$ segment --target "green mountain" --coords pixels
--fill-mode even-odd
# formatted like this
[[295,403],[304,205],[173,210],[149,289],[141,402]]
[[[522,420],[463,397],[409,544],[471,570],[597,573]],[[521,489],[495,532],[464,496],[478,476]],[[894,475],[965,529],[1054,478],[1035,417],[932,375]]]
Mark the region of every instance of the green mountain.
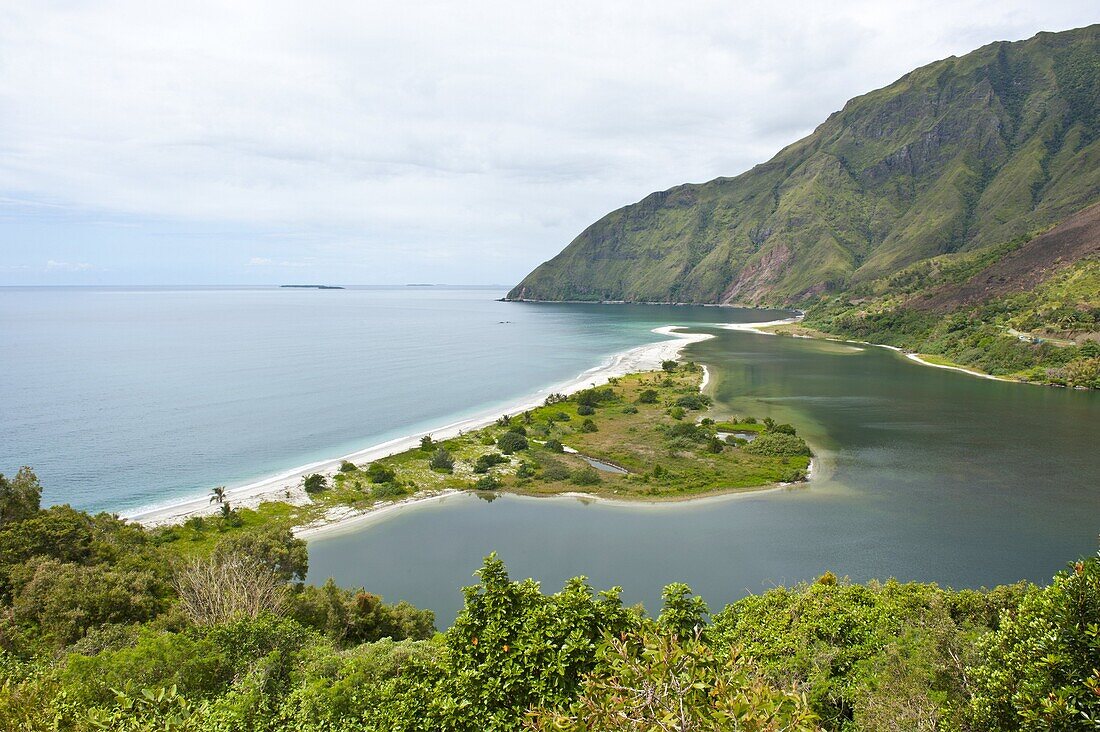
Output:
[[948,255],[965,258],[988,251],[1001,256],[1100,199],[1100,24],[1061,33],[1041,33],[1023,42],[999,42],[919,68],[889,86],[851,100],[809,135],[742,175],[672,188],[610,213],[586,229],[557,256],[537,268],[509,293],[508,299],[773,304],[813,304],[826,295],[858,291],[921,262]]

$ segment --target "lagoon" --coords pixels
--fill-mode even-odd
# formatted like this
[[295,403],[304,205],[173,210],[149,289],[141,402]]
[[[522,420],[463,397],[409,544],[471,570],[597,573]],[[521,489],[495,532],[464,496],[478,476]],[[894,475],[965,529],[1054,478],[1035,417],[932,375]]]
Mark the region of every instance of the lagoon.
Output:
[[358,532],[311,540],[311,582],[334,576],[341,585],[362,585],[390,600],[404,599],[437,612],[441,626],[448,625],[461,604],[460,586],[470,584],[483,556],[495,550],[517,578],[532,576],[553,592],[570,576],[587,575],[597,589],[621,584],[625,601],[657,609],[663,584],[686,581],[716,609],[744,595],[816,577],[827,570],[856,581],[894,577],[960,587],[979,587],[1020,580],[1045,581],[1069,560],[1095,551],[1100,527],[1100,394],[991,381],[919,365],[888,349],[704,328],[718,337],[688,347],[684,356],[709,365],[717,410],[793,422],[819,452],[816,477],[808,486],[674,504],[619,505],[567,498],[548,499],[499,496],[490,503],[471,495],[452,496],[399,512]]

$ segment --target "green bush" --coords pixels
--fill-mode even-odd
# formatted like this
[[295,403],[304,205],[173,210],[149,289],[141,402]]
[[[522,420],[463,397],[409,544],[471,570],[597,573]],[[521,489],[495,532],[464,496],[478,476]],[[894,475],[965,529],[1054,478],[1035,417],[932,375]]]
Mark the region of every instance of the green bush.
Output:
[[315,494],[323,491],[327,489],[328,485],[327,479],[324,475],[315,473],[308,475],[303,478],[303,486],[307,494]]
[[366,472],[369,481],[375,484],[391,482],[395,479],[396,475],[395,470],[377,461],[370,464]]
[[564,446],[559,440],[551,438],[546,441],[545,444],[546,449],[551,450],[549,451],[560,453],[564,451]]
[[493,452],[480,455],[476,460],[473,468],[473,472],[481,474],[486,473],[494,466],[508,462],[508,458],[498,453]]
[[449,452],[444,448],[440,447],[433,454],[429,460],[429,467],[433,470],[439,472],[444,472],[449,473],[453,471],[454,465],[454,461]]
[[377,500],[382,500],[401,497],[407,495],[409,491],[403,486],[396,482],[386,482],[375,484],[371,488],[371,496]]
[[1034,589],[1026,595],[1016,611],[1003,613],[998,628],[980,643],[981,662],[971,672],[975,691],[963,715],[973,728],[992,732],[1095,729],[1100,720],[1100,555],[1073,564],[1054,578],[1054,583],[1044,589]]
[[638,402],[644,404],[655,404],[658,400],[659,393],[653,389],[646,389],[640,393],[637,399]]
[[501,481],[497,476],[490,474],[480,478],[475,482],[474,487],[478,490],[495,490],[501,486]]
[[587,416],[595,414],[596,411],[595,408],[587,404],[582,404],[577,407],[577,414],[580,416]]
[[687,410],[699,410],[709,407],[711,403],[711,399],[705,395],[699,394],[690,394],[676,398],[675,405],[683,408]]
[[583,420],[580,426],[580,431],[586,433],[592,433],[598,431],[598,427],[594,421],[590,417]]
[[590,486],[599,484],[602,482],[599,474],[597,470],[589,465],[572,471],[569,478],[573,484],[581,486]]
[[436,444],[430,434],[428,434],[421,437],[419,443],[419,449],[424,452],[431,452]]
[[757,437],[742,448],[746,452],[758,455],[771,456],[812,456],[812,452],[803,439],[797,436],[776,432],[765,432]]
[[528,442],[525,436],[516,432],[509,431],[503,434],[498,438],[496,443],[498,448],[506,455],[510,455],[518,451],[526,450],[528,446]]
[[339,470],[340,473],[353,473],[358,471],[359,469],[355,464],[349,461],[345,460],[341,462]]

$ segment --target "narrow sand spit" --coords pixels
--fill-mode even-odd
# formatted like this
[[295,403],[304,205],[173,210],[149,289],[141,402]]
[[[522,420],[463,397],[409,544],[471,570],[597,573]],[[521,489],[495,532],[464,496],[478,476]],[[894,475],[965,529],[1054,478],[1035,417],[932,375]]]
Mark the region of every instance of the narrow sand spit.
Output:
[[[607,363],[584,372],[573,380],[544,389],[515,403],[433,429],[392,440],[343,456],[306,465],[248,484],[227,489],[224,499],[235,507],[253,508],[266,501],[281,501],[300,505],[310,502],[301,486],[303,477],[314,472],[334,476],[343,460],[359,463],[369,462],[416,447],[422,435],[430,433],[435,439],[444,440],[465,432],[491,425],[503,413],[513,414],[541,406],[549,393],[570,394],[592,386],[604,385],[609,379],[632,373],[660,368],[662,361],[676,359],[685,346],[714,337],[709,334],[677,332],[681,326],[664,326],[653,330],[658,335],[669,336],[664,340],[639,346],[612,356]],[[219,507],[211,503],[209,495],[200,495],[166,505],[137,510],[123,515],[127,519],[149,526],[181,523],[192,516],[213,514]],[[341,524],[350,521],[361,521],[365,515],[409,503],[423,496],[414,496],[405,501],[342,517],[333,517],[333,522]]]

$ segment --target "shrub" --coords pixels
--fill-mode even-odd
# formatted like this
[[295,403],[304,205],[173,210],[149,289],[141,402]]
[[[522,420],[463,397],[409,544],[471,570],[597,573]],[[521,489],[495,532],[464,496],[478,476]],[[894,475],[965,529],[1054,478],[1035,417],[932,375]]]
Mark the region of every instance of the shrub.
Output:
[[710,398],[700,394],[690,394],[677,398],[675,405],[690,410],[698,410],[703,409],[709,406],[711,402]]
[[476,482],[474,487],[479,490],[495,490],[501,486],[501,482],[497,476],[490,474],[482,477]]
[[371,490],[372,497],[376,499],[384,499],[401,497],[408,494],[408,490],[403,486],[395,482],[383,482],[373,486]]
[[615,400],[615,394],[613,389],[609,388],[591,388],[577,392],[573,397],[573,401],[579,405],[585,405],[593,407],[597,406],[603,402]]
[[564,446],[559,440],[551,438],[546,441],[545,444],[546,449],[551,450],[549,451],[560,453],[564,452]]
[[669,416],[676,420],[682,420],[686,413],[684,408],[680,406],[674,406],[668,410]]
[[308,475],[303,478],[303,487],[308,494],[314,494],[324,491],[328,486],[327,479],[324,475],[315,473]]
[[638,409],[634,406],[628,406],[622,409],[622,414],[638,414]]
[[637,402],[645,404],[655,404],[658,400],[658,392],[653,389],[645,389],[638,395]]
[[522,479],[532,477],[536,474],[537,465],[530,462],[522,461],[516,473],[517,478]]
[[366,471],[369,482],[377,484],[390,482],[395,479],[395,471],[391,468],[379,462],[372,462]]
[[663,360],[661,367],[664,371],[669,373],[673,372],[677,369],[678,363],[674,360]]
[[580,416],[586,416],[595,414],[595,408],[587,404],[582,404],[577,407],[577,414]]
[[545,481],[552,482],[561,481],[569,479],[571,475],[570,471],[566,466],[556,462],[554,462],[545,466],[540,477]]
[[353,473],[358,471],[359,469],[355,464],[349,461],[344,460],[341,463],[339,470],[339,472],[344,473]]
[[493,467],[499,464],[508,462],[508,459],[499,453],[487,453],[479,456],[475,462],[473,471],[480,474],[487,473]]
[[1028,592],[1015,613],[1004,613],[997,629],[980,643],[981,664],[972,670],[975,690],[966,714],[974,728],[996,732],[1012,730],[1083,730],[1088,728],[1081,720],[1100,720],[1100,672],[1097,661],[1100,647],[1100,559],[1099,555],[1076,563],[1057,575],[1050,586]]
[[782,433],[772,432],[765,432],[743,447],[744,451],[752,454],[768,456],[812,456],[812,452],[803,439],[799,437]]
[[547,396],[544,402],[544,406],[549,406],[560,403],[566,401],[568,397],[563,394],[559,393],[552,393]]
[[434,440],[430,434],[420,437],[419,450],[426,452],[431,452],[435,444]]
[[527,431],[525,427],[521,425],[514,425],[509,428],[508,432],[514,433],[525,436],[527,435]]
[[528,442],[525,436],[516,432],[509,431],[500,436],[496,442],[497,446],[505,455],[509,455],[515,452],[527,449]]
[[591,466],[587,466],[573,471],[570,475],[570,480],[573,484],[581,486],[591,486],[601,483],[601,479],[597,470]]
[[580,427],[580,431],[586,433],[593,433],[598,431],[598,428],[594,421],[590,418],[586,418],[582,423]]
[[773,424],[768,429],[769,432],[791,435],[796,435],[796,430],[792,425],[784,423],[784,424]]
[[449,473],[453,471],[454,465],[454,461],[450,454],[446,449],[441,447],[435,451],[429,461],[429,467],[433,470],[439,472],[444,472]]

